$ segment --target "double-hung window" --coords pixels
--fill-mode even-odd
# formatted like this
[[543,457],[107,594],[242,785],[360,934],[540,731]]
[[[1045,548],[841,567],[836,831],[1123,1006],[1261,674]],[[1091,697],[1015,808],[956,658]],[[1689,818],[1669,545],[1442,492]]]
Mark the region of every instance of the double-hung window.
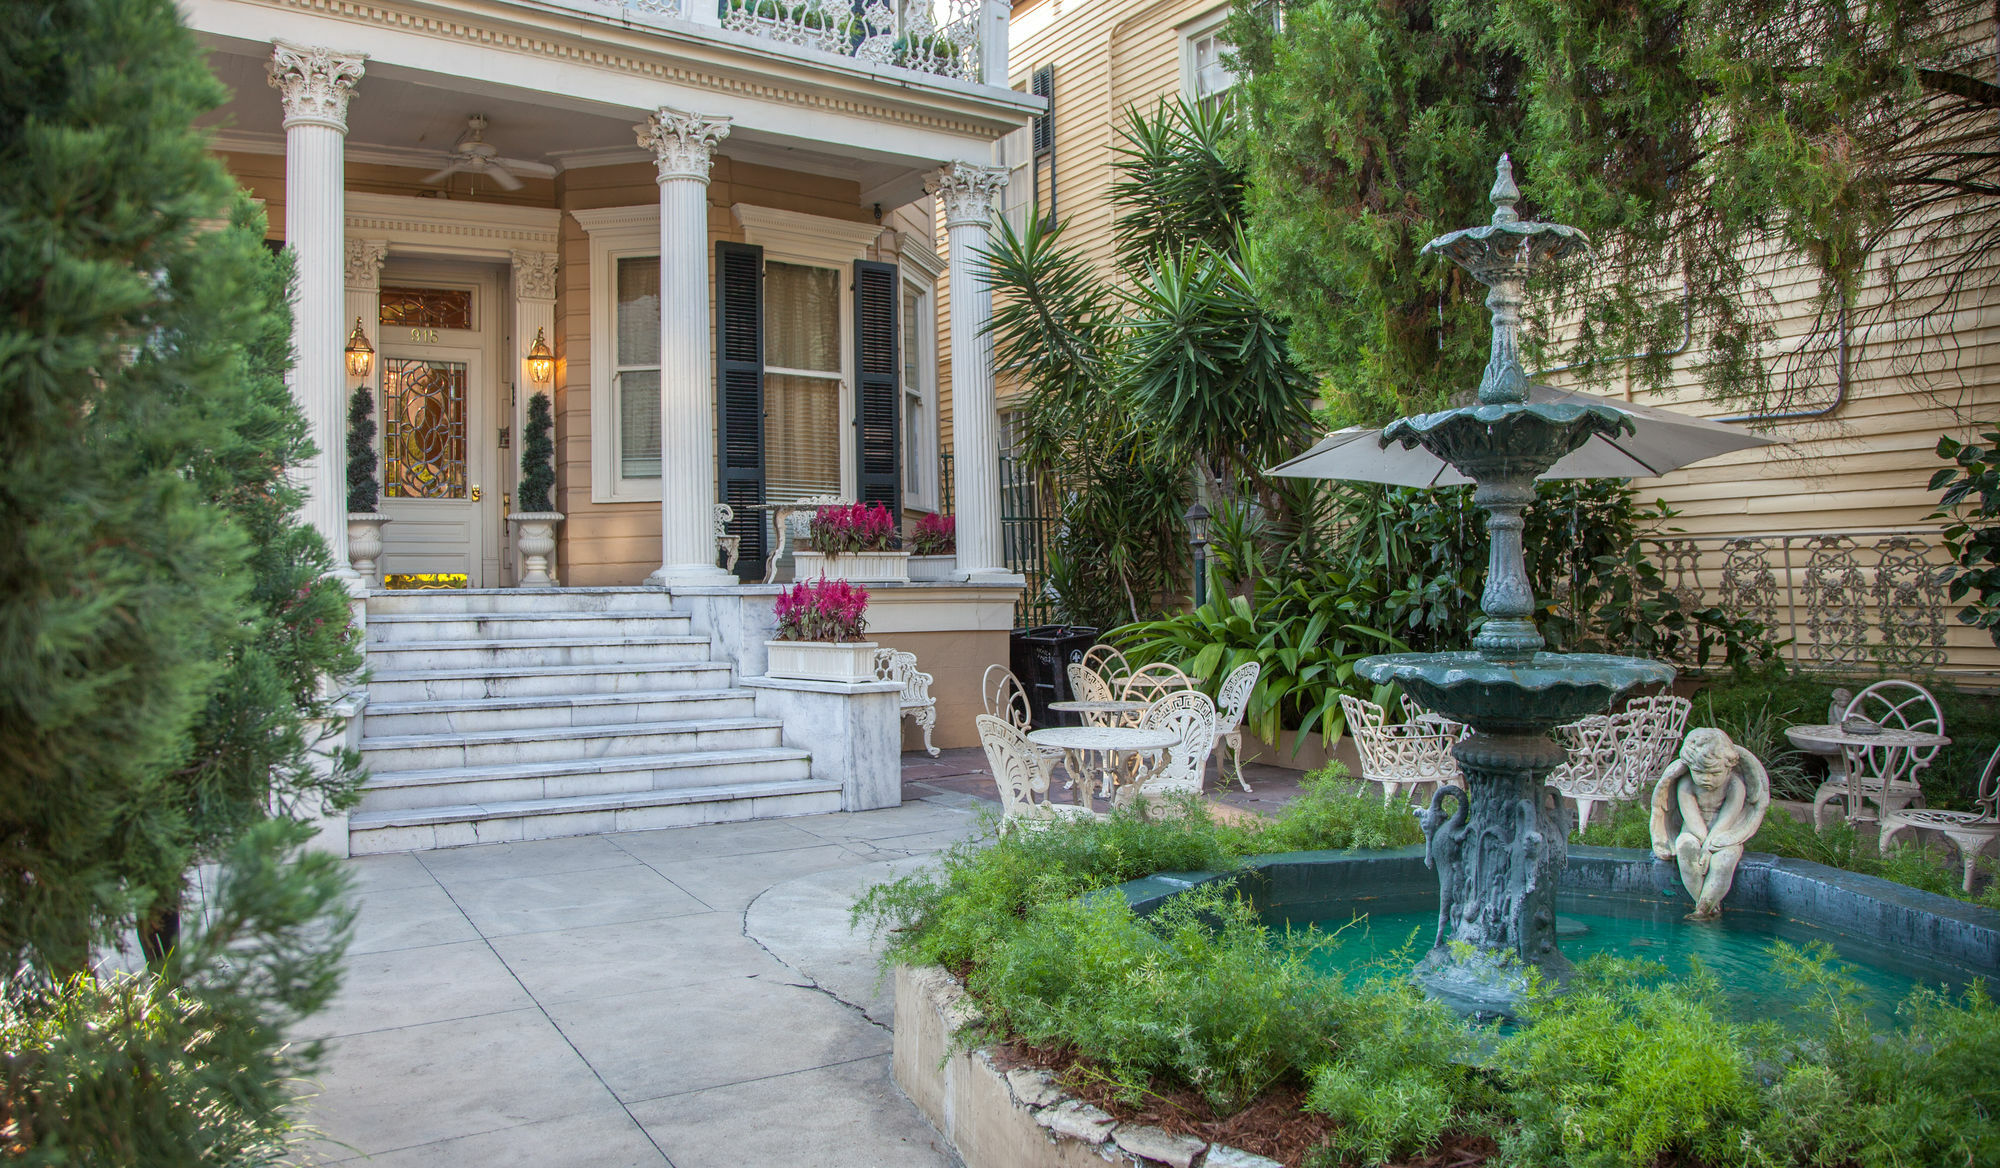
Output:
[[[591,500],[598,503],[658,501],[661,497],[661,303],[657,205],[574,211],[589,236],[589,290],[590,338],[587,367],[590,396],[587,418],[578,418],[572,405],[573,424],[587,424],[591,440]],[[572,378],[579,372],[572,354]]]
[[1223,55],[1229,48],[1222,36],[1231,9],[1226,5],[1182,27],[1181,31],[1182,93],[1188,100],[1202,106],[1210,106],[1222,100],[1224,94],[1236,84],[1236,75],[1224,64]]

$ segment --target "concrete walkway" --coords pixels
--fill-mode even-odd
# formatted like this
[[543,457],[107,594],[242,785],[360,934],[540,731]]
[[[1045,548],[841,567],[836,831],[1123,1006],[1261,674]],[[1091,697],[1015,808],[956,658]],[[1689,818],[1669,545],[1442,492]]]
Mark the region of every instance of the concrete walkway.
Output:
[[860,891],[973,833],[981,800],[957,790],[911,790],[918,797],[887,810],[352,859],[360,911],[342,995],[303,1035],[330,1038],[330,1060],[302,1120],[326,1135],[299,1162],[495,1168],[758,1168],[947,1168],[957,1160],[890,1079],[890,1013],[868,941],[847,929],[846,908]]

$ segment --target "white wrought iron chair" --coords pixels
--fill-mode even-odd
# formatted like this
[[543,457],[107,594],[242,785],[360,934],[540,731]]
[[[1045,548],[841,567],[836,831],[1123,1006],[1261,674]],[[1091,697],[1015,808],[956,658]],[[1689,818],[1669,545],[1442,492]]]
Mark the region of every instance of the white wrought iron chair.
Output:
[[[1079,662],[1072,662],[1067,665],[1066,670],[1073,698],[1082,701],[1114,701],[1114,696],[1108,684],[1102,677]],[[1085,712],[1080,715],[1085,726],[1100,727],[1129,725],[1133,720],[1126,716],[1101,712]]]
[[1003,718],[980,714],[976,720],[979,736],[998,789],[1003,810],[1002,833],[1016,826],[1034,829],[1060,819],[1094,818],[1095,813],[1086,806],[1053,803],[1049,798],[1053,761],[1028,741],[1021,730]]
[[1948,837],[1958,850],[1963,870],[1963,891],[1972,892],[1978,857],[1981,852],[2000,839],[2000,748],[1996,748],[1985,765],[1976,794],[1974,812],[1901,808],[1889,812],[1883,817],[1879,839],[1880,848],[1885,852],[1893,845],[1894,837],[1904,832],[1935,831]]
[[1131,674],[1131,668],[1127,660],[1120,650],[1106,643],[1099,643],[1091,646],[1083,654],[1079,662],[1083,667],[1096,674],[1106,682],[1107,688],[1115,693],[1119,687],[1119,681]]
[[740,536],[730,533],[729,526],[734,520],[734,510],[728,503],[714,503],[713,521],[714,535],[722,568],[733,573],[738,561],[740,550]]
[[1671,762],[1684,735],[1691,704],[1686,698],[1663,696],[1632,698],[1621,711],[1590,716],[1557,728],[1556,736],[1569,756],[1545,781],[1576,806],[1576,829],[1587,826],[1598,802],[1629,802],[1645,797]]
[[1346,694],[1340,695],[1348,733],[1354,739],[1364,781],[1382,784],[1385,803],[1392,801],[1405,787],[1413,789],[1429,784],[1463,785],[1451,748],[1459,741],[1460,733],[1432,721],[1413,721],[1401,724],[1387,723],[1385,710],[1377,703]]
[[772,505],[773,533],[774,537],[767,570],[766,583],[776,583],[781,559],[787,566],[795,566],[795,540],[808,536],[811,516],[821,506],[844,504],[846,500],[837,495],[817,495]]
[[1261,672],[1260,662],[1250,661],[1239,666],[1226,676],[1218,691],[1216,747],[1226,751],[1218,757],[1218,775],[1226,780],[1232,770],[1234,779],[1245,792],[1251,791],[1242,773],[1242,734],[1241,723]]
[[931,694],[932,675],[918,669],[915,655],[906,651],[883,648],[876,651],[874,662],[875,675],[878,681],[898,683],[902,688],[899,703],[902,714],[913,719],[922,732],[924,747],[929,756],[937,757],[941,751],[933,745],[932,737],[937,718],[935,698]]
[[[1812,806],[1813,823],[1822,824],[1822,809],[1833,801],[1846,799],[1852,782],[1855,795],[1876,805],[1882,816],[1922,802],[1922,789],[1917,777],[1930,766],[1941,746],[1915,749],[1890,747],[1848,748],[1843,754],[1843,774],[1836,774],[1817,789]],[[1893,679],[1873,683],[1855,695],[1835,723],[1860,715],[1882,727],[1943,735],[1945,731],[1941,708],[1930,691],[1914,682]]]
[[[1032,727],[1032,709],[1025,688],[1007,666],[995,663],[988,666],[982,677],[981,695],[985,714],[1003,719],[1025,736]],[[1063,751],[1053,748],[1045,748],[1029,743],[1028,747],[1049,762],[1062,759]]]
[[1189,676],[1176,666],[1163,662],[1155,662],[1135,669],[1124,678],[1120,693],[1122,699],[1157,703],[1162,697],[1178,692],[1195,688]]
[[1418,703],[1408,693],[1401,693],[1398,698],[1404,713],[1406,723],[1428,723],[1455,734],[1461,740],[1471,732],[1469,726],[1427,709]]
[[1171,693],[1151,704],[1141,724],[1144,729],[1163,730],[1176,734],[1178,740],[1166,749],[1164,758],[1154,765],[1140,767],[1133,782],[1117,790],[1116,805],[1125,806],[1142,796],[1155,801],[1177,795],[1200,795],[1207,761],[1215,746],[1217,718],[1214,703],[1201,691],[1190,689]]

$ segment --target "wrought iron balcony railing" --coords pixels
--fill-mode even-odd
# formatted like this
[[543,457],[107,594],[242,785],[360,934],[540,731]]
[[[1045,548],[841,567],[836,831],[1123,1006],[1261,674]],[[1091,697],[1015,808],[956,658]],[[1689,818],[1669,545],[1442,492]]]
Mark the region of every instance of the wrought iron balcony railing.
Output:
[[1953,564],[1936,529],[1882,529],[1837,533],[1782,533],[1724,536],[1669,536],[1645,541],[1648,553],[1685,605],[1712,605],[1762,621],[1776,638],[1791,640],[1787,659],[1801,669],[1867,673],[2000,675],[2000,652],[1984,631],[1961,624],[1947,592]]
[[1006,7],[997,0],[576,0],[577,7],[618,9],[623,12],[678,18],[772,41],[922,73],[978,83],[987,81],[989,49],[997,50],[1000,75],[989,83],[1005,85],[1004,44],[989,46],[986,41],[1004,37]]

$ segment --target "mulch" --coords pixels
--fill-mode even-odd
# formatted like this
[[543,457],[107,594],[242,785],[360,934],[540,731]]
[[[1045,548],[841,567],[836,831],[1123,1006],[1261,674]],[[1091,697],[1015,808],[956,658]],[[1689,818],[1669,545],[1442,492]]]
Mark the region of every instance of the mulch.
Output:
[[[1184,1135],[1230,1146],[1280,1162],[1290,1168],[1303,1168],[1312,1152],[1327,1145],[1340,1127],[1332,1118],[1305,1110],[1306,1089],[1297,1084],[1276,1085],[1239,1111],[1219,1118],[1200,1091],[1188,1087],[1155,1085],[1143,1105],[1123,1100],[1101,1074],[1073,1051],[1059,1046],[1040,1047],[1008,1040],[993,1051],[999,1069],[1034,1068],[1050,1071],[1066,1092],[1114,1116],[1119,1122],[1152,1125],[1174,1135]],[[1498,1152],[1496,1143],[1485,1135],[1450,1131],[1433,1150],[1391,1168],[1479,1168]]]

